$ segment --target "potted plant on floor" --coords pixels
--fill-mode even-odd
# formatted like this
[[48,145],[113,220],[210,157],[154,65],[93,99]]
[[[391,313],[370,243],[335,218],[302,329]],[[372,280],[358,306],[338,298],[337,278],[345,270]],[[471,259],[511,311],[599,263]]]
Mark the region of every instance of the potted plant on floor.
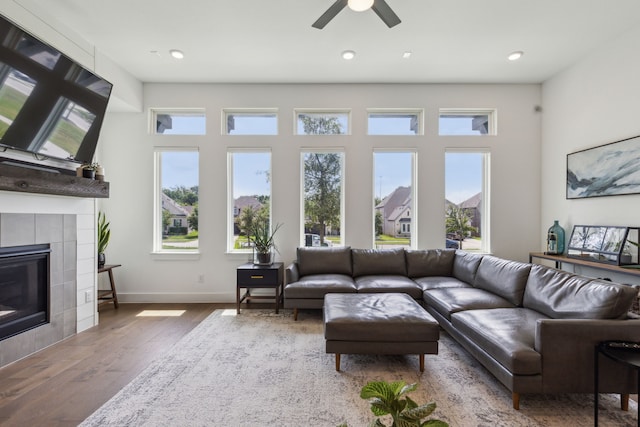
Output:
[[97,240],[98,262],[98,267],[102,267],[105,265],[106,257],[104,251],[105,251],[110,239],[110,223],[106,221],[106,217],[103,212],[99,212],[98,215]]
[[277,251],[274,240],[274,236],[282,224],[277,224],[273,229],[271,228],[268,220],[258,220],[253,223],[250,228],[249,233],[254,252],[254,263],[260,265],[271,265],[273,262],[273,250]]
[[[393,421],[390,427],[448,427],[447,423],[440,420],[432,419],[421,421],[432,413],[436,408],[436,402],[431,402],[421,405],[419,405],[407,396],[401,398],[404,394],[416,390],[417,384],[406,385],[404,381],[400,381],[389,383],[382,381],[372,381],[365,385],[362,389],[360,397],[364,399],[368,399],[371,406],[371,411],[378,417],[387,415],[391,415]],[[386,425],[378,418],[369,425],[375,427],[386,427]],[[338,427],[347,427],[347,424],[342,424]]]

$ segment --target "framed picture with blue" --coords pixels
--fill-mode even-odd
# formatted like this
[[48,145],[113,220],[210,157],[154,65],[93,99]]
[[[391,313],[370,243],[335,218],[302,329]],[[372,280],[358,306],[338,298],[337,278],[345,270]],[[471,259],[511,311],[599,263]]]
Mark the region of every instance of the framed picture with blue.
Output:
[[568,154],[567,159],[567,170],[566,199],[577,199],[595,197],[635,194],[640,194],[640,135],[630,138]]

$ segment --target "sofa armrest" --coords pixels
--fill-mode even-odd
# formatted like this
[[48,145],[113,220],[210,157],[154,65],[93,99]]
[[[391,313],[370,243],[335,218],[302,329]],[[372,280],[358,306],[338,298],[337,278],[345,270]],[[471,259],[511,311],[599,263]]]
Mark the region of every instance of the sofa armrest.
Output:
[[[536,322],[535,348],[542,356],[543,392],[593,392],[594,353],[595,347],[602,341],[611,340],[640,341],[640,320],[559,319],[543,319]],[[634,371],[606,358],[602,357],[600,367],[600,392],[635,393],[637,375],[632,375]]]
[[299,273],[298,266],[297,262],[293,262],[288,266],[287,267],[285,271],[285,285],[289,283],[292,283],[298,281],[300,276]]

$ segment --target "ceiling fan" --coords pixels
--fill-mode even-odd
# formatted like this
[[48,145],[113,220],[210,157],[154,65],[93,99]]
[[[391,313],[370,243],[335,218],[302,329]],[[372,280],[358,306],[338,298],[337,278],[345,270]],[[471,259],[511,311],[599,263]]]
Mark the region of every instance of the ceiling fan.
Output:
[[348,5],[353,11],[364,11],[370,8],[378,15],[390,29],[401,22],[399,18],[390,7],[385,0],[336,0],[334,4],[330,6],[320,18],[312,24],[312,27],[319,29],[323,29],[338,13]]

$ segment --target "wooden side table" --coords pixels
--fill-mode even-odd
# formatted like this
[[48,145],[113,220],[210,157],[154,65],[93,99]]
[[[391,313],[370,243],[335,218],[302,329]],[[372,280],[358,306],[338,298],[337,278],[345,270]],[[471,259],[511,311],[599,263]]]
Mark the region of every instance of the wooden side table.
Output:
[[[237,267],[237,287],[236,291],[237,313],[240,314],[240,306],[241,302],[253,299],[275,299],[275,312],[278,313],[280,304],[283,297],[284,264],[281,262],[277,262],[270,265],[256,265],[252,263],[247,263]],[[275,292],[275,296],[266,295],[251,295],[251,288],[272,288]],[[247,289],[241,298],[241,288]]]
[[[595,347],[594,362],[594,427],[598,426],[599,366],[599,356],[603,355],[621,364],[635,369],[637,373],[638,387],[638,392],[640,395],[640,343],[615,341],[605,341]],[[621,395],[621,410],[628,410],[628,404],[629,394]],[[640,408],[637,415],[638,419],[638,426],[640,427]]]
[[121,266],[122,265],[118,264],[113,265],[105,265],[98,268],[98,273],[108,272],[110,284],[110,289],[104,290],[98,290],[98,297],[97,297],[99,304],[101,304],[109,302],[113,302],[116,309],[118,308],[118,302],[116,288],[113,275],[112,269]]

